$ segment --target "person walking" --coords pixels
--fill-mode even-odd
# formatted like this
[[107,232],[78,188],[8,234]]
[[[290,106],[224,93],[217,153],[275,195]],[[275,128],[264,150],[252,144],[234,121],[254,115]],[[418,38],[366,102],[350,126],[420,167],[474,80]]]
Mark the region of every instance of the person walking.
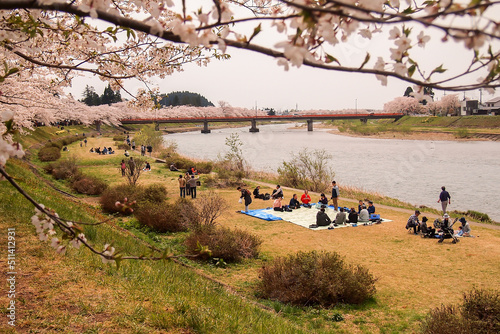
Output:
[[339,189],[336,183],[336,181],[332,181],[332,196],[331,198],[333,202],[333,205],[336,212],[338,209],[338,208]]
[[178,179],[180,191],[180,197],[181,197],[185,198],[186,194],[186,181],[183,176],[184,175],[180,174]]
[[448,203],[449,204],[451,204],[451,197],[449,193],[446,190],[445,186],[442,186],[441,188],[442,190],[439,196],[439,198],[437,202],[439,203],[441,202],[442,209],[443,213],[443,216],[446,212]]

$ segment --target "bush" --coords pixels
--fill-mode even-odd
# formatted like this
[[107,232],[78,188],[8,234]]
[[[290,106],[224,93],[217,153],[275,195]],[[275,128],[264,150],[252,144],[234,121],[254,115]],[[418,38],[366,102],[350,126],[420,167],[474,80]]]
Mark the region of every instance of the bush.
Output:
[[128,185],[122,184],[111,187],[108,187],[102,194],[100,200],[101,205],[104,211],[112,213],[115,212],[122,212],[122,209],[116,207],[115,205],[117,201],[123,202],[126,197],[129,203],[136,201],[135,209],[139,209],[142,206],[148,203],[165,203],[167,192],[164,186],[160,185],[151,185],[146,187],[137,185]]
[[167,191],[164,185],[160,184],[152,184],[145,187],[142,195],[140,199],[140,201],[144,201],[156,203],[161,203],[165,201],[167,197]]
[[174,205],[163,203],[146,202],[141,205],[139,209],[135,213],[135,215],[141,224],[147,226],[156,231],[161,233],[168,232],[175,232],[186,231],[188,227],[179,215],[178,208]]
[[112,139],[115,141],[120,142],[126,141],[124,140],[126,139],[125,135],[114,135]]
[[455,134],[455,138],[459,138],[463,139],[471,137],[471,135],[468,129],[466,128],[460,128],[456,130]]
[[195,167],[199,173],[206,174],[210,174],[213,169],[213,163],[208,161],[209,162],[200,162],[196,163]]
[[125,143],[118,143],[120,144],[115,144],[117,147],[117,149],[130,150],[131,150],[131,146]]
[[50,164],[44,169],[49,173],[57,180],[63,179],[64,180],[72,180],[78,178],[79,173],[78,167],[76,163],[76,159],[70,157],[69,159]]
[[482,290],[473,289],[472,291],[463,294],[463,304],[458,306],[442,306],[431,311],[422,324],[422,329],[423,333],[443,334],[448,333],[500,333],[500,291]]
[[[254,258],[258,257],[262,241],[259,237],[242,230],[233,230],[224,227],[210,226],[203,225],[192,231],[185,241],[188,252],[192,254],[199,254],[198,245],[207,246],[211,252],[210,257],[223,259],[226,262],[240,262],[246,258]],[[208,254],[204,254],[199,258],[206,260],[210,258]]]
[[47,143],[43,146],[47,148],[51,147],[55,147],[59,149],[60,150],[62,149],[64,145],[63,144],[61,141],[57,141],[53,142],[51,141]]
[[51,146],[53,147],[43,147],[39,150],[38,155],[38,157],[41,161],[45,162],[50,161],[54,161],[58,160],[61,156],[61,153],[59,147],[55,147]]
[[144,188],[139,186],[125,185],[116,185],[118,186],[109,187],[103,192],[100,198],[100,202],[103,210],[110,213],[119,212],[123,211],[115,205],[117,201],[123,202],[126,197],[129,203],[135,201],[140,201],[143,195]]
[[196,165],[193,161],[184,157],[182,157],[176,154],[175,154],[168,158],[166,166],[168,168],[173,162],[177,168],[180,169],[184,169],[186,170]]
[[376,291],[375,285],[376,279],[364,267],[347,265],[338,253],[332,252],[313,252],[300,252],[285,258],[281,257],[275,259],[271,264],[264,266],[261,270],[261,275],[260,291],[263,297],[287,303],[299,305],[321,305],[327,307],[332,306],[338,303],[360,304],[373,297]]
[[106,182],[102,180],[95,177],[89,176],[82,176],[71,183],[71,187],[76,191],[81,194],[92,195],[99,195],[103,193],[103,192],[108,186]]

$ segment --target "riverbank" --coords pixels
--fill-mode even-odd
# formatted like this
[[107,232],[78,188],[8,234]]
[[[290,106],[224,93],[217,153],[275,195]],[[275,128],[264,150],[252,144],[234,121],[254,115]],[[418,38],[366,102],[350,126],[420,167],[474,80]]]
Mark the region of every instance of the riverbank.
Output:
[[[500,284],[500,231],[473,224],[474,238],[462,238],[460,243],[453,245],[447,240],[442,244],[410,234],[404,228],[411,210],[375,204],[382,217],[393,221],[377,225],[318,231],[312,230],[284,221],[265,221],[235,212],[244,208],[238,202],[239,192],[232,188],[212,189],[205,186],[203,174],[198,196],[208,196],[212,190],[230,204],[226,213],[217,221],[222,226],[248,231],[264,239],[258,260],[222,267],[186,260],[188,264],[230,287],[244,298],[235,295],[220,285],[208,283],[189,269],[181,270],[173,263],[122,263],[119,269],[112,265],[104,265],[99,258],[84,249],[70,251],[64,256],[57,255],[50,246],[38,241],[34,228],[29,222],[33,209],[20,200],[18,195],[2,184],[0,193],[4,201],[0,202],[0,224],[2,228],[20,225],[19,253],[22,257],[22,283],[19,290],[19,297],[30,301],[29,311],[19,313],[19,330],[50,328],[74,333],[95,330],[131,333],[193,332],[203,328],[208,332],[227,333],[242,332],[313,333],[416,333],[429,310],[442,304],[457,303],[464,292],[473,287],[496,289]],[[296,307],[259,299],[254,292],[259,280],[259,268],[276,257],[312,250],[338,252],[349,263],[366,267],[378,280],[375,300],[360,306],[338,305],[333,308]],[[141,227],[133,216],[119,218],[94,230],[92,243],[114,242],[125,253],[145,250],[148,244],[181,252],[184,233],[158,233]],[[77,200],[70,200],[44,186],[44,178],[72,192],[63,181],[55,181],[41,171],[41,177],[33,177],[25,165],[16,163],[8,168],[38,201],[56,209],[58,213],[75,216],[75,220],[93,222],[107,218],[95,202],[96,197],[78,196]],[[62,159],[75,157],[86,174],[105,178],[110,185],[123,183],[117,164],[123,152],[108,156],[89,153],[88,147],[114,145],[113,139],[105,136],[90,137],[87,148],[72,143]],[[166,165],[148,157],[153,170],[142,175],[139,182],[143,184],[160,183],[166,186],[171,203],[178,198],[177,172],[171,172]],[[258,181],[245,180],[250,189],[261,184],[261,192],[271,192],[275,184],[263,184]],[[271,202],[254,199],[250,209],[267,208]],[[351,207],[357,205],[357,199],[347,199],[343,193],[339,205]],[[286,200],[301,190],[284,187]],[[335,314],[341,314],[345,320],[338,322],[330,321]],[[422,215],[433,217],[433,212],[422,209]],[[427,284],[414,285],[416,277]],[[254,302],[263,305],[262,309],[251,306]],[[141,156],[136,152],[131,152],[134,158]],[[3,305],[7,296],[0,296]],[[33,161],[40,168],[43,164]]]

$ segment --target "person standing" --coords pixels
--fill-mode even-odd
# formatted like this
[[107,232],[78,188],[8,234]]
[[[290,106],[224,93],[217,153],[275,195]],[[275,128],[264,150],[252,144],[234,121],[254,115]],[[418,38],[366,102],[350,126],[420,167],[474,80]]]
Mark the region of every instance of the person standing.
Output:
[[199,179],[194,177],[196,176],[192,175],[188,182],[190,188],[191,198],[194,199],[196,198],[197,194],[197,183]]
[[332,181],[332,196],[331,198],[333,202],[333,205],[336,212],[338,209],[338,208],[339,189],[336,183],[336,181]]
[[180,174],[178,179],[180,191],[180,197],[181,197],[185,198],[186,194],[186,180],[184,179],[182,174]]
[[189,196],[191,194],[190,189],[190,185],[188,181],[189,181],[191,177],[190,176],[188,172],[186,172],[184,178],[186,182],[186,195]]
[[87,146],[87,140],[85,137],[84,142],[86,148]]
[[125,160],[122,159],[121,166],[120,165],[121,169],[122,177],[125,176],[126,167]]
[[451,197],[449,193],[446,190],[445,186],[442,186],[441,188],[442,190],[439,196],[438,203],[441,202],[441,203],[443,214],[445,214],[447,209],[447,205],[450,204],[451,204]]
[[252,203],[252,200],[250,192],[246,189],[239,187],[237,187],[237,190],[241,192],[240,200],[241,198],[244,202],[245,208],[245,212],[248,212],[249,205]]
[[136,165],[134,159],[133,161],[133,157],[130,157],[130,159],[128,163],[129,165],[130,172],[130,176],[133,176],[134,174],[135,169]]

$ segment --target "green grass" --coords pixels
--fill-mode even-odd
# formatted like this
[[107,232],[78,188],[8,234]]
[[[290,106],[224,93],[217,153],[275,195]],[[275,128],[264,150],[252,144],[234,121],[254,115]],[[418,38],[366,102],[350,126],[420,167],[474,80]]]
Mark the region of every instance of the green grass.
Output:
[[[124,316],[116,326],[129,326],[133,324],[156,330],[170,330],[178,328],[189,328],[195,332],[218,333],[254,333],[268,331],[275,333],[297,333],[308,332],[283,318],[255,306],[229,293],[222,287],[173,262],[148,262],[138,261],[124,262],[118,270],[115,265],[104,265],[99,258],[83,247],[78,250],[71,249],[64,257],[64,261],[75,270],[84,268],[88,275],[97,270],[105,274],[102,283],[114,288],[119,295],[121,291],[128,293],[127,298],[138,301],[150,300],[149,308],[142,307],[140,302],[131,312],[119,309],[114,311]],[[8,165],[8,172],[16,176],[17,182],[27,189],[36,200],[56,210],[60,216],[77,221],[95,222],[100,215],[80,204],[71,202],[57,193],[45,187],[42,181],[32,175],[23,162],[11,160]],[[22,225],[34,234],[34,229],[30,224],[30,218],[34,211],[30,204],[11,186],[2,181],[0,208],[2,219],[10,224]],[[148,247],[127,234],[120,233],[109,224],[97,226],[85,226],[85,232],[89,241],[99,249],[103,243],[113,242],[115,247],[127,254],[139,254],[148,252]],[[51,327],[55,330],[63,330],[68,324],[69,318],[64,310],[57,310],[57,322],[46,319],[38,326]],[[38,255],[43,258],[53,256],[54,252],[47,244],[42,254]],[[89,306],[80,302],[79,312],[88,312]],[[54,290],[64,287],[66,282],[55,283]],[[29,321],[34,315],[26,315],[25,321]],[[72,276],[68,274],[68,283]],[[78,322],[83,320],[71,319]]]

